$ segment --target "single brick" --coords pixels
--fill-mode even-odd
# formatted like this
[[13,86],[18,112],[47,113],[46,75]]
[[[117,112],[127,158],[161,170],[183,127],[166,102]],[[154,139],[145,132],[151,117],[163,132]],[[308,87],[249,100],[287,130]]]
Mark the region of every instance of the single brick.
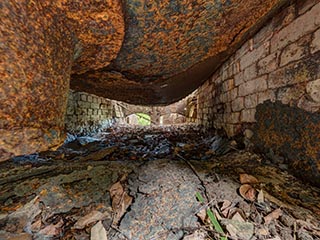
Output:
[[243,74],[243,78],[245,82],[248,81],[252,80],[257,77],[257,69],[256,64],[252,64],[252,65],[248,67],[245,69],[244,70]]
[[256,94],[251,94],[253,95],[246,96],[244,100],[244,104],[245,108],[255,108],[257,106],[258,102],[258,95]]
[[293,43],[284,48],[281,54],[280,59],[280,67],[285,65],[291,62],[296,61],[302,58],[308,54],[308,47],[311,37],[311,35],[308,35],[304,37],[296,42]]
[[277,69],[278,66],[277,61],[277,53],[272,53],[259,61],[257,65],[257,72],[259,76],[264,74],[269,73]]
[[259,93],[258,94],[258,104],[260,104],[268,100],[271,100],[273,103],[276,99],[275,92],[272,90],[270,89],[263,92]]
[[253,80],[246,82],[243,84],[239,86],[238,96],[246,96],[255,93],[265,91],[267,88],[267,75],[264,75]]
[[242,72],[244,71],[240,72],[234,76],[234,82],[235,86],[238,86],[242,84],[243,82],[244,84],[244,72]]
[[243,97],[240,97],[236,98],[233,102],[232,100],[231,106],[232,104],[232,111],[236,112],[238,111],[242,111],[240,110],[244,109],[244,99]]
[[241,122],[247,122],[249,123],[257,121],[255,119],[256,108],[255,110],[255,108],[253,109],[245,109],[241,111]]
[[252,50],[254,51],[249,52],[242,57],[240,59],[240,66],[241,70],[243,70],[249,66],[256,62],[260,59],[268,55],[269,49],[269,45],[264,44],[262,45],[256,49]]
[[81,100],[83,101],[87,101],[87,95],[85,94],[81,94],[80,97]]

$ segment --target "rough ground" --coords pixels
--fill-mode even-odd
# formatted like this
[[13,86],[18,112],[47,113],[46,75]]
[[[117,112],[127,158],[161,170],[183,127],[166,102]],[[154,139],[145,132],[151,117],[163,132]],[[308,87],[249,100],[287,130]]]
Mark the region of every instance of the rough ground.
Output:
[[[170,240],[181,239],[226,239],[259,239],[286,240],[301,239],[305,240],[320,239],[320,190],[305,184],[287,172],[288,168],[286,160],[275,156],[262,156],[240,149],[244,147],[240,143],[200,132],[197,128],[185,128],[139,129],[132,130],[120,128],[108,131],[93,137],[69,137],[70,141],[56,151],[18,157],[7,163],[0,165],[0,239],[110,239],[128,239],[137,240],[166,239]],[[208,217],[209,208],[224,232],[219,234]],[[199,198],[200,194],[204,198],[202,203]]]

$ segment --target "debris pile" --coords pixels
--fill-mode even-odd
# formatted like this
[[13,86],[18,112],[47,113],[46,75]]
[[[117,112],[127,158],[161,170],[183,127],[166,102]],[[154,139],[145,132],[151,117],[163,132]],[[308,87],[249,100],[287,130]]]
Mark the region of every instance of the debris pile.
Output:
[[255,240],[303,240],[320,239],[320,190],[305,184],[259,155],[240,149],[240,144],[224,137],[201,132],[194,126],[175,128],[137,128],[133,129],[121,128],[91,136],[76,137],[56,151],[51,151],[25,156],[16,157],[0,166],[0,239],[33,239],[120,240],[125,239],[138,240],[142,239],[195,240],[220,239]]

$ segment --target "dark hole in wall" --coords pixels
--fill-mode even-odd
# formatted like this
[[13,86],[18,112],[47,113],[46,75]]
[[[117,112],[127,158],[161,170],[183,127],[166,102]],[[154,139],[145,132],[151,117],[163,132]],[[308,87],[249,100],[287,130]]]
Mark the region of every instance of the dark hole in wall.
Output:
[[298,108],[283,104],[278,101],[275,102],[267,101],[257,106],[256,117],[257,124],[255,124],[253,141],[258,151],[268,152],[271,148],[276,154],[283,156],[286,160],[289,166],[289,170],[299,177],[313,185],[320,187],[320,113],[311,113]]

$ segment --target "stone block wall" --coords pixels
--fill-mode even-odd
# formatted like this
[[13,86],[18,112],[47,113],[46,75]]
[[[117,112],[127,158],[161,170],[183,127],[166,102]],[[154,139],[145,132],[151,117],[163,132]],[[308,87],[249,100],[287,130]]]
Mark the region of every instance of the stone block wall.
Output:
[[320,108],[320,5],[318,0],[308,0],[304,1],[295,1],[266,24],[254,37],[250,39],[213,74],[212,78],[205,82],[198,90],[198,122],[208,128],[212,127],[225,129],[229,136],[233,136],[244,131],[246,127],[253,126],[256,121],[256,107],[268,100],[273,101],[279,101],[284,104],[297,107],[311,113],[318,112]]
[[[197,122],[207,128],[224,129],[229,137],[243,134],[246,143],[259,152],[264,152],[271,160],[282,159],[288,164],[289,170],[314,185],[320,187],[320,0],[307,0],[305,1],[292,1],[291,5],[284,9],[264,26],[254,37],[250,39],[213,74],[212,78],[208,80],[197,90],[198,100],[198,115]],[[271,156],[279,156],[275,158]]]
[[69,92],[67,110],[65,120],[66,130],[69,132],[79,134],[84,134],[97,131],[100,129],[110,127],[114,123],[121,120],[123,118],[123,114],[121,109],[116,102],[105,98],[82,92],[77,92],[71,91]]

